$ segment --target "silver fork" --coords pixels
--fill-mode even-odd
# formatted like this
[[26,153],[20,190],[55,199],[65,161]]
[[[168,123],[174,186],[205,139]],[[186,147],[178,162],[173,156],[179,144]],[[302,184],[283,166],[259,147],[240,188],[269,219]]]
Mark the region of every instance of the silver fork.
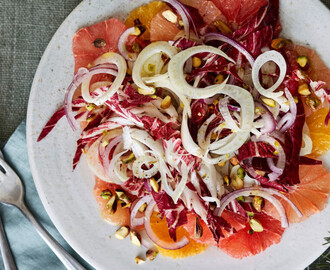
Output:
[[[0,244],[1,252],[5,269],[6,270],[17,270],[17,268],[10,249],[6,235],[1,218],[0,216]],[[1,150],[0,153],[0,159],[3,159],[3,156]]]
[[19,177],[13,170],[4,160],[0,158],[0,166],[4,169],[3,173],[0,169],[0,202],[9,205],[17,207],[23,214],[32,224],[42,238],[48,245],[61,261],[67,269],[74,270],[84,270],[85,268],[80,264],[60,245],[56,241],[42,226],[34,217],[30,211],[27,207],[24,201],[24,187]]

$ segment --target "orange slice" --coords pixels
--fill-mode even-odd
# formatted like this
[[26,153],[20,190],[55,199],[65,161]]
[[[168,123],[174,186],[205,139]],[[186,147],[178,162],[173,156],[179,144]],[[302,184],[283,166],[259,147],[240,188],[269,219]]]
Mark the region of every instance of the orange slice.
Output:
[[[189,234],[184,228],[183,226],[178,227],[176,232],[178,240],[185,236],[191,241],[188,244],[182,248],[174,250],[169,250],[158,247],[159,252],[164,256],[169,257],[176,259],[183,258],[196,255],[205,251],[208,245],[202,244],[194,240],[189,237]],[[157,237],[166,242],[171,243],[175,243],[170,237],[168,230],[166,218],[160,219],[155,212],[154,212],[150,219],[151,227],[154,232],[157,236]]]
[[144,5],[130,12],[130,13],[128,17],[125,22],[125,24],[128,28],[134,26],[134,20],[139,19],[142,24],[146,27],[146,31],[141,35],[141,38],[145,40],[149,40],[150,38],[150,29],[151,21],[159,11],[163,9],[167,5],[163,2],[159,1],[154,1],[146,5]]

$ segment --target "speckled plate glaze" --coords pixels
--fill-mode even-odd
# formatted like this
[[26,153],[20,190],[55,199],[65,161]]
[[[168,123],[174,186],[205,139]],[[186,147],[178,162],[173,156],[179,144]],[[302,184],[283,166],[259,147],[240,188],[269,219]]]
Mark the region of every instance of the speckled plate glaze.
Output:
[[[73,133],[65,119],[62,119],[46,139],[38,143],[36,141],[41,129],[53,113],[62,105],[66,89],[72,79],[74,66],[71,44],[72,37],[79,28],[90,25],[113,16],[123,20],[129,11],[148,1],[116,0],[85,0],[71,13],[58,30],[51,41],[42,58],[35,76],[31,92],[28,109],[27,128],[27,136],[29,157],[32,173],[41,199],[48,213],[58,230],[72,247],[87,261],[97,269],[136,269],[134,259],[136,255],[144,253],[143,249],[131,245],[128,238],[121,242],[113,237],[109,238],[114,232],[116,228],[103,221],[99,213],[99,209],[92,194],[94,179],[83,158],[76,170],[72,172],[72,160],[79,134]],[[215,248],[210,248],[203,254],[194,257],[181,260],[173,260],[159,256],[155,262],[139,265],[140,269],[229,269],[233,270],[266,269],[279,269],[284,270],[303,269],[319,256],[326,248],[323,237],[328,235],[330,215],[330,208],[329,203],[327,208],[322,212],[299,224],[293,225],[285,231],[281,243],[270,247],[262,254],[241,260],[233,259]],[[330,12],[317,0],[282,0],[281,5],[281,21],[283,25],[283,35],[301,44],[307,44],[316,49],[327,63],[330,63],[329,31],[330,27]],[[330,158],[328,154],[328,170]]]

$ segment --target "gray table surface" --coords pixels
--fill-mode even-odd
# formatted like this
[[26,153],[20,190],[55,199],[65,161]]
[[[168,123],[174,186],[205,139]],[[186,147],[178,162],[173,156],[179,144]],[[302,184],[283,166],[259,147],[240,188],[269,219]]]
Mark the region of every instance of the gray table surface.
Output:
[[[27,105],[31,86],[35,72],[41,57],[46,47],[56,30],[73,9],[82,1],[79,0],[0,0],[0,73],[0,147],[4,144],[14,130],[26,116]],[[329,258],[330,248],[326,253],[310,266],[309,269],[330,269],[330,264],[325,263]],[[321,0],[329,9],[330,7],[330,0]]]

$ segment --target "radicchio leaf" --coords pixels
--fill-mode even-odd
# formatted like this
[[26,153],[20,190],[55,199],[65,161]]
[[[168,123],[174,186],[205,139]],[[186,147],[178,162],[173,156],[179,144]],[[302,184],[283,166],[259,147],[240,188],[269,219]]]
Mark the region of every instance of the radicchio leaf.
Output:
[[185,208],[181,200],[176,204],[174,202],[170,196],[164,191],[154,192],[156,191],[152,190],[152,195],[156,203],[160,213],[162,217],[166,216],[167,223],[169,231],[170,236],[175,242],[176,240],[176,228],[187,223],[187,217]]
[[46,124],[40,134],[37,140],[37,142],[38,142],[45,138],[51,131],[55,126],[60,119],[65,115],[65,111],[64,107],[62,107],[53,114],[53,115]]

